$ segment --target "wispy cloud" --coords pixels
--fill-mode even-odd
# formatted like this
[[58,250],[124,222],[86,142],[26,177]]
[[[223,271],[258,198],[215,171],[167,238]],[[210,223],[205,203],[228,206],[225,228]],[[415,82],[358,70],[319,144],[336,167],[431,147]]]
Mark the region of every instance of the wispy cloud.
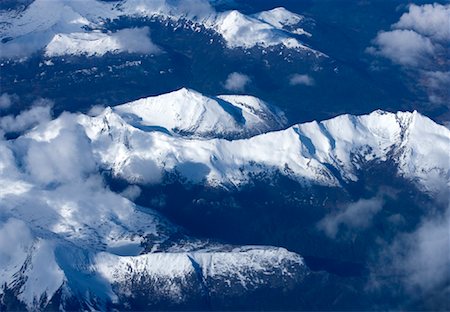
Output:
[[0,111],[2,110],[6,110],[12,106],[14,102],[15,102],[18,100],[18,96],[14,94],[3,93],[0,97]]
[[340,230],[343,229],[359,230],[364,229],[370,226],[372,218],[383,208],[384,201],[381,196],[377,196],[369,199],[361,199],[353,203],[348,204],[337,211],[326,216],[318,224],[318,228],[324,231],[326,235],[332,238],[335,238]]
[[379,287],[386,287],[385,283],[382,276],[396,276],[404,290],[411,296],[419,296],[432,299],[427,304],[431,305],[430,308],[443,307],[443,303],[448,302],[448,295],[450,295],[450,216],[448,208],[446,213],[440,213],[424,218],[414,231],[407,233],[401,233],[392,241],[382,246],[380,257],[374,266],[373,270],[374,274],[372,278],[372,282]]
[[290,85],[300,85],[311,86],[315,84],[314,80],[311,76],[304,74],[296,74],[292,76],[289,81],[290,83]]

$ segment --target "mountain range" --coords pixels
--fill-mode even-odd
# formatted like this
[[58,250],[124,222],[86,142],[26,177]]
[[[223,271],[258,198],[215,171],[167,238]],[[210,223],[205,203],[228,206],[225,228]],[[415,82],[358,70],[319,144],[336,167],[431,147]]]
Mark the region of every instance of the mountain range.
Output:
[[[172,175],[187,184],[200,184],[215,188],[241,188],[260,179],[271,180],[277,173],[299,182],[306,189],[315,185],[339,188],[357,180],[359,172],[367,163],[394,162],[397,175],[415,184],[426,193],[435,195],[444,192],[449,182],[450,130],[415,112],[390,113],[378,111],[362,116],[343,115],[326,121],[298,124],[279,130],[286,123],[282,114],[273,107],[256,98],[248,96],[205,96],[190,89],[181,89],[171,93],[106,108],[95,116],[65,113],[51,121],[41,124],[15,139],[1,142],[1,183],[2,217],[7,222],[2,231],[18,231],[14,249],[2,256],[2,294],[12,294],[29,309],[47,308],[53,304],[65,309],[79,308],[98,309],[114,306],[121,308],[154,307],[169,303],[175,307],[186,307],[198,300],[226,300],[267,288],[276,293],[300,286],[311,273],[301,256],[283,248],[255,246],[235,246],[193,237],[154,210],[137,205],[132,202],[140,193],[140,186],[170,183]],[[118,195],[110,190],[102,172],[110,172],[113,179],[126,180],[129,186]]]

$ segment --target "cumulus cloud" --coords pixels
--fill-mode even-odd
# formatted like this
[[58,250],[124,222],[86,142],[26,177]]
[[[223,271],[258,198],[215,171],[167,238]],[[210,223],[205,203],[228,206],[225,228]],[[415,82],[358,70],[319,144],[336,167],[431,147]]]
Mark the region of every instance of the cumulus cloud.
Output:
[[290,79],[290,85],[301,85],[310,86],[314,85],[314,81],[312,77],[308,75],[304,74],[294,74]]
[[131,53],[158,53],[162,50],[152,42],[150,38],[150,31],[149,27],[144,27],[142,28],[137,28],[123,29],[116,32],[111,35],[113,39],[117,40],[122,50]]
[[448,56],[448,47],[450,44],[450,4],[443,5],[435,3],[434,4],[418,5],[413,4],[409,6],[409,10],[400,17],[399,21],[391,26],[391,30],[387,31],[380,31],[371,43],[374,45],[366,49],[368,53],[388,59],[394,63],[402,66],[404,70],[416,77],[419,84],[428,94],[430,103],[444,103],[448,101],[448,83],[446,78],[446,74],[450,69],[450,62]]
[[58,119],[58,123],[65,125],[61,129],[57,123],[52,123],[45,125],[47,132],[52,132],[54,136],[47,140],[39,140],[34,139],[30,140],[25,140],[28,145],[24,161],[28,173],[33,180],[43,184],[60,183],[66,183],[76,181],[84,181],[96,168],[96,166],[89,141],[81,127],[74,119],[73,115],[65,114]]
[[445,45],[450,43],[450,5],[430,4],[419,6],[413,4],[409,6],[409,12],[403,14],[398,22],[391,26],[392,30],[388,31],[381,31],[373,41],[374,46],[369,48],[368,52],[385,57],[396,63],[406,66],[416,66],[421,65],[426,58],[435,57],[439,57],[441,53],[447,54],[447,49]]
[[251,81],[250,77],[244,74],[238,72],[234,72],[230,74],[229,75],[226,80],[224,86],[227,90],[234,91],[244,91],[247,84],[251,82]]
[[418,33],[434,39],[434,40],[447,42],[450,41],[450,5],[443,5],[435,3],[433,4],[426,4],[421,6],[413,4],[409,6],[409,12],[403,14],[398,22],[394,24],[394,28],[401,29],[411,29]]
[[318,223],[318,228],[324,231],[330,238],[335,238],[341,228],[354,229],[364,229],[371,225],[372,218],[383,208],[384,200],[379,196],[369,199],[361,199],[344,207],[337,212],[328,215]]
[[31,108],[22,112],[16,116],[12,115],[8,115],[0,118],[0,130],[5,133],[22,132],[31,128],[43,122],[51,121],[52,114],[51,109],[52,111],[53,102],[49,100],[45,99],[39,99],[33,103]]
[[401,65],[416,66],[421,62],[432,56],[435,50],[434,46],[430,39],[419,34],[412,30],[394,30],[392,31],[379,33],[373,42],[377,45],[377,49],[372,48],[367,51],[388,58],[392,61]]

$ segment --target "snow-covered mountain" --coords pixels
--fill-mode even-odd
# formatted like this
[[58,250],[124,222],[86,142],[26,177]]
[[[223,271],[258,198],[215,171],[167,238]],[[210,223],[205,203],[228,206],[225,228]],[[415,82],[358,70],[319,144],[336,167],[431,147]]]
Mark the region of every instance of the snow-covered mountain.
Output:
[[[6,293],[11,294],[32,310],[44,308],[49,304],[56,304],[58,309],[71,309],[69,304],[76,304],[88,309],[104,309],[107,303],[124,305],[130,300],[136,299],[136,291],[145,286],[145,294],[141,299],[149,303],[163,301],[181,304],[194,296],[203,297],[205,289],[211,294],[215,292],[225,297],[237,295],[232,292],[238,288],[247,292],[261,287],[276,288],[283,287],[283,281],[301,282],[304,275],[308,273],[301,257],[282,248],[248,246],[244,247],[217,244],[188,237],[178,228],[150,209],[137,206],[123,196],[131,194],[133,187],[123,194],[113,193],[104,183],[84,129],[78,124],[76,115],[64,114],[49,125],[12,141],[0,140],[0,281],[1,285],[0,298]],[[273,284],[274,280],[279,280],[278,286]]]
[[[131,182],[145,183],[155,181],[154,176],[159,177],[166,172],[177,172],[187,179],[196,182],[204,181],[213,185],[238,185],[247,183],[254,175],[279,172],[303,182],[330,186],[337,186],[357,180],[358,172],[366,163],[391,161],[397,166],[397,174],[415,182],[430,191],[440,191],[449,184],[449,172],[448,151],[450,147],[450,133],[448,129],[415,112],[390,113],[378,111],[362,116],[343,115],[323,122],[313,122],[295,125],[284,130],[270,132],[244,139],[234,140],[174,137],[157,128],[136,128],[108,107],[103,113],[96,117],[79,116],[79,120],[92,142],[93,152],[99,162],[106,168],[112,170],[115,175]],[[164,127],[173,120],[171,115],[167,113],[168,121],[161,121],[160,126]],[[131,111],[134,104],[129,103],[126,110]],[[191,120],[189,114],[179,116]],[[158,126],[155,118],[151,126]],[[160,113],[157,118],[165,118]]]
[[242,138],[283,128],[287,122],[282,112],[276,108],[270,107],[263,101],[255,97],[242,95],[225,95],[214,97],[207,97],[193,90],[183,88],[179,90],[158,96],[146,98],[114,107],[113,111],[134,127],[148,130],[152,127],[161,127],[173,134],[180,134],[194,136],[200,138],[216,137],[227,138]]
[[[160,183],[164,174],[176,173],[189,182],[240,186],[260,175],[270,177],[272,173],[280,173],[305,183],[337,187],[358,179],[358,173],[369,162],[393,162],[397,174],[415,183],[427,192],[448,191],[450,166],[448,159],[450,147],[450,130],[415,112],[390,113],[378,111],[362,116],[342,115],[329,120],[295,125],[286,129],[256,134],[272,122],[279,126],[279,115],[273,114],[263,102],[253,97],[241,96],[206,97],[192,90],[182,89],[175,92],[106,109],[97,116],[64,113],[56,119],[42,124],[13,140],[0,140],[0,241],[0,283],[7,286],[0,289],[0,296],[11,293],[31,310],[53,304],[66,309],[71,303],[94,310],[110,303],[124,308],[134,300],[155,304],[159,302],[182,303],[193,298],[203,298],[205,291],[210,297],[228,298],[263,288],[276,289],[283,292],[285,285],[301,284],[309,272],[301,257],[282,248],[247,246],[231,246],[192,238],[153,210],[137,206],[130,200],[139,196],[140,188],[134,184]],[[100,174],[106,170],[128,181],[129,185],[120,195],[111,191]],[[234,111],[239,109],[245,122],[225,133],[253,132],[253,136],[233,140],[216,138],[224,135],[224,123],[232,124],[237,120]],[[175,127],[181,127],[191,135],[179,135],[174,132]],[[199,110],[205,118],[196,119]]]
[[[2,57],[26,56],[43,49],[47,57],[58,56],[66,54],[75,55],[102,55],[107,52],[116,53],[125,52],[146,54],[157,53],[158,49],[151,41],[147,32],[135,28],[118,30],[109,29],[108,22],[128,18],[178,22],[194,31],[209,30],[223,38],[228,48],[250,48],[255,46],[266,47],[282,45],[286,47],[304,51],[318,56],[322,54],[306,46],[295,37],[299,35],[312,36],[301,27],[302,16],[292,13],[283,8],[279,8],[249,16],[243,14],[237,11],[217,12],[205,1],[199,1],[194,5],[181,1],[177,5],[167,1],[126,0],[111,2],[103,2],[95,0],[60,0],[56,1],[42,0],[35,0],[23,11],[0,11],[0,37],[2,41]],[[46,18],[42,19],[44,13]]]

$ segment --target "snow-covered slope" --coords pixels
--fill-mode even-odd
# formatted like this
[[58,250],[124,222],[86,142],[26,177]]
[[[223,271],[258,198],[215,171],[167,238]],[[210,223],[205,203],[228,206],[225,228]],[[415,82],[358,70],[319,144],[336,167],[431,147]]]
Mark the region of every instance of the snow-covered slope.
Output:
[[235,138],[242,138],[269,131],[281,129],[286,123],[284,115],[275,108],[271,109],[266,103],[252,96],[239,96],[235,95],[212,97],[207,97],[193,90],[183,88],[179,90],[158,96],[146,98],[114,107],[113,110],[129,123],[134,126],[144,130],[153,127],[163,127],[169,132],[205,138],[210,137]]
[[282,29],[292,33],[301,35],[305,35],[309,37],[312,35],[299,26],[301,22],[305,20],[305,17],[291,12],[282,7],[278,7],[271,10],[258,13],[253,15],[254,17],[278,29]]
[[[104,2],[96,0],[58,0],[54,1],[44,0],[35,0],[23,11],[0,11],[0,21],[1,57],[9,58],[27,56],[44,48],[46,56],[56,56],[67,54],[103,55],[107,52],[116,53],[123,52],[154,53],[156,48],[151,41],[149,35],[133,29],[126,29],[127,33],[122,36],[118,33],[108,31],[108,21],[119,19],[123,17],[179,22],[195,31],[209,29],[222,37],[228,48],[250,48],[256,46],[266,47],[279,45],[306,51],[315,55],[322,54],[302,44],[295,35],[310,35],[299,26],[303,17],[280,8],[250,16],[245,15],[237,11],[217,12],[204,0],[192,5],[186,0],[175,4],[170,1],[154,1],[126,0],[111,2]],[[144,44],[140,47],[137,43]]]
[[[308,272],[300,256],[281,248],[265,247],[235,247],[196,240],[183,234],[181,230],[150,209],[139,207],[124,197],[139,193],[139,187],[133,184],[159,183],[164,173],[175,173],[191,182],[218,185],[239,185],[250,181],[257,175],[268,177],[277,172],[307,183],[337,187],[356,180],[365,163],[390,161],[397,173],[429,192],[448,192],[450,178],[449,171],[450,130],[415,112],[389,113],[378,111],[362,116],[342,115],[329,120],[295,125],[289,128],[235,140],[174,135],[160,129],[174,120],[172,115],[167,114],[151,120],[153,127],[148,128],[126,121],[127,112],[107,108],[99,115],[94,117],[64,113],[56,119],[42,124],[13,140],[0,139],[0,281],[31,309],[45,306],[56,294],[64,302],[77,299],[86,307],[97,309],[107,302],[125,304],[137,296],[135,291],[146,286],[139,298],[149,302],[156,299],[180,302],[206,292],[229,296],[261,287],[281,287],[286,283],[300,283]],[[184,99],[208,110],[208,120],[229,122],[217,98],[208,98],[189,90],[181,90]],[[249,114],[265,109],[264,104],[253,97],[221,96],[220,99]],[[101,174],[105,169],[126,180],[131,184],[122,194],[114,193],[106,186]],[[182,126],[188,124],[192,115],[180,114]],[[151,102],[161,106],[161,97],[155,97]],[[145,110],[135,110],[145,120]],[[217,126],[210,131],[222,131]]]
[[183,301],[187,295],[191,296],[197,292],[196,288],[206,288],[213,298],[215,293],[225,297],[233,293],[244,293],[263,287],[277,289],[276,283],[285,283],[300,282],[309,273],[299,256],[280,248],[245,247],[211,251],[205,250],[200,250],[193,252],[167,253],[154,253],[133,257],[119,257],[111,254],[101,253],[96,256],[94,264],[97,270],[117,291],[119,300],[124,301],[135,296],[128,291],[134,287],[145,286],[145,294],[144,299],[155,300],[155,295],[160,296],[156,300],[161,300]]
[[276,172],[280,172],[295,179],[309,183],[332,186],[339,186],[342,181],[347,182],[356,181],[358,173],[365,163],[373,161],[383,162],[389,160],[396,164],[398,174],[418,183],[427,190],[440,191],[449,184],[449,170],[448,151],[450,147],[450,130],[417,113],[400,112],[395,114],[378,111],[362,116],[343,115],[326,121],[301,124],[279,131],[270,132],[245,139],[231,141],[219,139],[199,139],[175,137],[160,131],[144,132],[130,125],[110,109],[106,109],[102,114],[94,118],[83,116],[79,119],[92,143],[94,154],[102,165],[111,170],[117,175],[130,181],[145,183],[156,182],[145,177],[143,167],[150,177],[160,177],[163,172],[177,172],[189,180],[198,182],[205,181],[213,185],[228,184],[237,185],[248,182],[255,174],[267,175]]
[[73,55],[101,56],[107,53],[118,53],[122,52],[147,54],[148,53],[156,53],[161,50],[150,41],[148,28],[136,29],[125,29],[112,33],[91,32],[87,33],[81,32],[76,32],[67,34],[61,33],[54,35],[50,42],[45,46],[45,56],[50,57],[54,56]]
[[268,47],[281,44],[288,48],[292,48],[305,49],[313,51],[288,34],[280,31],[284,28],[281,25],[282,21],[277,21],[276,16],[271,15],[270,23],[266,22],[265,20],[250,16],[247,16],[235,10],[234,11],[226,12],[219,14],[215,20],[209,24],[205,24],[216,30],[226,41],[228,47],[233,48],[239,47],[248,48],[256,46]]
[[[31,310],[43,309],[55,295],[60,298],[62,306],[73,300],[93,309],[102,309],[107,302],[125,303],[139,283],[145,283],[147,300],[157,298],[181,303],[193,294],[200,294],[205,287],[213,288],[223,284],[222,292],[226,294],[228,288],[243,287],[242,291],[262,287],[270,287],[274,279],[298,281],[308,272],[300,256],[280,248],[264,247],[234,247],[195,240],[184,235],[181,230],[150,209],[138,207],[127,199],[106,187],[99,171],[101,165],[94,159],[90,142],[75,115],[64,114],[46,126],[40,126],[28,134],[11,141],[0,140],[0,284],[0,297],[5,290],[3,284]],[[179,242],[174,237],[182,238]]]

